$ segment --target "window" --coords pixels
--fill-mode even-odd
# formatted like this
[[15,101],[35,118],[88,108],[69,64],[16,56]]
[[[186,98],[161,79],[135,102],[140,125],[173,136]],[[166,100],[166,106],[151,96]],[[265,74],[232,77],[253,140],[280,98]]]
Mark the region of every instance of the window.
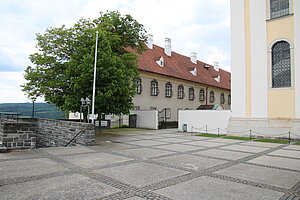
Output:
[[200,101],[204,101],[205,99],[205,93],[204,89],[200,89],[199,98]]
[[140,110],[140,106],[134,106],[134,110]]
[[225,97],[224,93],[221,93],[220,96],[220,103],[223,104],[225,103]]
[[178,88],[178,99],[183,99],[184,97],[184,89],[183,85],[179,85]]
[[150,94],[152,96],[157,96],[159,92],[158,85],[157,79],[156,81],[155,79],[151,81],[151,85]]
[[228,94],[228,105],[231,105],[231,94]]
[[214,91],[211,91],[210,93],[209,100],[210,98],[210,103],[214,103],[215,99],[214,95]]
[[189,89],[189,100],[193,101],[195,97],[194,90],[194,88],[192,87],[190,88]]
[[290,51],[290,47],[289,43],[284,41],[282,41],[275,43],[272,47],[272,87],[275,88],[287,87],[291,87],[291,62]]
[[165,116],[168,120],[171,116],[171,109],[169,108],[165,108]]
[[142,92],[142,81],[140,77],[136,82],[137,86],[136,84],[136,92],[137,94],[141,94]]
[[172,85],[169,81],[167,84],[166,82],[165,89],[165,95],[166,97],[171,98],[173,96]]
[[270,15],[271,19],[276,18],[290,14],[289,13],[289,0],[270,0]]

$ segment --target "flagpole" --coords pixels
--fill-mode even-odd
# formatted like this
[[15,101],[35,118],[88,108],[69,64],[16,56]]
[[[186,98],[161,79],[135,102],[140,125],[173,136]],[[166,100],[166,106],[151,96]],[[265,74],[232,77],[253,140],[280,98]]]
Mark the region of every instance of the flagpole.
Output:
[[94,124],[94,119],[95,117],[94,118],[95,112],[94,114],[95,104],[95,94],[96,78],[96,72],[97,58],[97,54],[98,38],[98,31],[96,31],[96,41],[95,54],[94,69],[94,73],[93,88],[92,109],[92,124]]

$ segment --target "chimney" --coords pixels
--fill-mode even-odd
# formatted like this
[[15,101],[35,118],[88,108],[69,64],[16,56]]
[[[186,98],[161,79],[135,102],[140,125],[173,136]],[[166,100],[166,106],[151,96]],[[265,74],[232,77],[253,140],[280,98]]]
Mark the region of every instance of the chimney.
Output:
[[165,38],[165,47],[164,51],[166,55],[171,57],[171,39],[169,38]]
[[219,71],[219,63],[218,62],[214,62],[214,69],[215,71]]
[[153,49],[153,36],[154,35],[151,34],[147,35],[147,43],[146,44],[149,49]]
[[192,63],[197,64],[197,53],[193,52],[191,52],[191,54],[190,59]]

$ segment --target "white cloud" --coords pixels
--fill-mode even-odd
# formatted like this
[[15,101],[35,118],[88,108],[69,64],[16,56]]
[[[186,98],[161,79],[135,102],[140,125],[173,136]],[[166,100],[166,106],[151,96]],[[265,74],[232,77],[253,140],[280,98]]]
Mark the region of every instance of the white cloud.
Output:
[[23,77],[23,72],[0,72],[0,86],[1,84],[0,91],[0,103],[4,103],[21,102],[25,102],[29,101],[22,91],[21,90],[20,85],[24,84],[25,81]]
[[[72,25],[81,18],[95,18],[99,16],[99,12],[106,11],[118,10],[123,14],[130,14],[139,22],[143,24],[148,32],[154,35],[154,43],[163,47],[165,37],[172,38],[172,50],[183,55],[189,56],[191,52],[197,52],[199,60],[212,64],[215,61],[219,61],[221,67],[230,70],[230,55],[229,18],[229,1],[227,0],[159,0],[49,0],[28,0],[24,1],[16,0],[9,1],[0,1],[0,71],[22,71],[31,63],[28,59],[28,55],[36,51],[35,47],[35,33],[43,33],[47,28],[60,26],[64,24],[68,26]],[[0,103],[4,99],[17,102],[27,101],[20,89],[20,82],[25,80],[16,73],[0,72]],[[9,76],[13,76],[12,80],[7,81]],[[4,80],[10,83],[8,85]]]

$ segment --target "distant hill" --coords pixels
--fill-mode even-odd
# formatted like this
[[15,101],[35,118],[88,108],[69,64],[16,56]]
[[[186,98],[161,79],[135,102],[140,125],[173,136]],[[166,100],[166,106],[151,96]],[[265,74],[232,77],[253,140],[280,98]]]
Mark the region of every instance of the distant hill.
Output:
[[[59,110],[55,105],[46,103],[35,103],[34,106],[35,113],[34,116],[36,118],[59,119],[66,119],[64,112],[59,111]],[[19,113],[23,114],[19,117],[31,117],[32,115],[32,103],[0,103],[0,112],[10,112]]]

